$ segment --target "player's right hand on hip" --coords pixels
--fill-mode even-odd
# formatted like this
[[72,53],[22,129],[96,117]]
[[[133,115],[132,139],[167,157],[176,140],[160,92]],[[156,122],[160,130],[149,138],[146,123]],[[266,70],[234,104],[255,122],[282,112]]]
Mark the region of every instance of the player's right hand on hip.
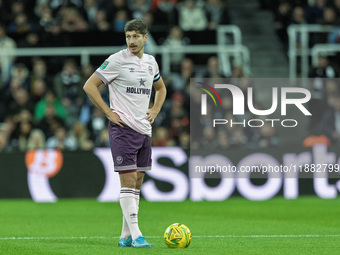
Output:
[[108,120],[117,125],[121,127],[125,127],[123,126],[127,124],[123,121],[121,119],[117,113],[112,112],[110,113],[106,116],[108,119]]

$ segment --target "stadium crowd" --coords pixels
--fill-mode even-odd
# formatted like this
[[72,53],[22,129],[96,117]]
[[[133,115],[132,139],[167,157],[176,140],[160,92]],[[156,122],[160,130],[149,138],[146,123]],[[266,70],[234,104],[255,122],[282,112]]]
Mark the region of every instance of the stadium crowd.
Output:
[[[340,68],[339,53],[332,56],[320,55],[317,66],[311,66],[309,74],[310,82],[309,88],[311,92],[312,96],[308,106],[312,114],[306,134],[309,134],[308,141],[322,136],[321,142],[328,144],[336,144],[340,143],[340,109],[339,105],[340,97],[340,85],[339,81],[340,73]],[[286,52],[288,49],[288,38],[287,29],[289,25],[309,24],[326,25],[333,27],[332,32],[315,32],[310,34],[309,43],[309,48],[318,43],[336,44],[340,43],[340,0],[277,0],[273,1],[267,0],[260,0],[263,8],[271,10],[273,14],[276,33],[285,47]],[[299,42],[295,47],[300,48]]]
[[[232,23],[226,1],[219,0],[60,0],[0,0],[0,49],[81,46],[99,46],[124,45],[123,31],[125,23],[132,18],[142,18],[149,26],[150,32],[148,50],[152,52],[152,43],[167,45],[178,47],[189,44],[214,43],[216,36],[215,31],[218,25]],[[43,148],[57,148],[63,150],[90,150],[96,147],[109,147],[106,117],[92,105],[81,88],[87,79],[101,63],[96,59],[86,66],[80,66],[79,58],[61,57],[19,57],[10,59],[9,79],[0,78],[0,152],[21,151]],[[164,106],[153,126],[153,146],[180,146],[185,149],[190,149],[190,110],[189,89],[190,77],[225,78],[220,69],[217,56],[210,55],[200,59],[196,56],[181,54],[171,54],[171,73],[163,76],[168,92]],[[280,143],[276,130],[270,126],[266,125],[258,129],[231,128],[223,132],[216,133],[207,127],[202,130],[199,148],[217,148],[226,149],[231,147],[252,148],[275,146]],[[284,26],[288,24],[282,14],[282,5],[287,5],[291,16],[297,6],[304,6],[304,10],[309,6],[305,1],[301,1],[275,1],[277,22]],[[244,77],[241,66],[235,65],[230,76],[236,78]],[[100,86],[101,92],[107,101],[108,93],[106,86]],[[224,105],[230,105],[231,99],[226,97]],[[202,37],[202,32],[211,36]],[[243,90],[249,85],[245,82]],[[329,118],[335,114],[329,113]],[[315,2],[326,2],[321,0]]]
[[[34,1],[22,0],[0,0],[0,49],[52,47],[107,45],[124,45],[124,36],[119,35],[123,40],[111,40],[113,34],[123,33],[125,23],[132,18],[142,18],[149,26],[150,32],[149,41],[154,41],[153,34],[162,34],[155,39],[157,44],[170,45],[174,47],[190,43],[190,39],[185,33],[201,31],[214,32],[218,24],[230,24],[227,5],[221,0],[196,1],[192,0],[99,0],[38,0]],[[1,77],[0,86],[0,151],[25,151],[29,149],[48,148],[56,148],[64,150],[89,150],[95,147],[109,146],[106,117],[92,105],[84,94],[82,87],[87,79],[101,63],[96,63],[80,67],[79,58],[59,57],[11,57],[8,79]],[[193,60],[182,54],[172,54],[171,59],[172,74],[164,78],[168,86],[168,95],[163,109],[154,126],[153,145],[158,146],[180,145],[184,148],[189,148],[189,107],[188,92],[189,80],[195,69]],[[101,91],[106,101],[108,92],[106,86],[100,86]],[[98,36],[102,39],[93,42]]]

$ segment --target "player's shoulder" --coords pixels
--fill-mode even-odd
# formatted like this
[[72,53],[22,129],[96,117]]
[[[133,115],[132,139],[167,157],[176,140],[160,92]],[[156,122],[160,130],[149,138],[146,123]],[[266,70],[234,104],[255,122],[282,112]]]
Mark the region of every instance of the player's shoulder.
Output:
[[130,55],[127,48],[125,49],[123,49],[116,53],[118,54],[118,55],[124,59],[126,59],[130,57]]
[[110,55],[109,58],[117,58],[115,59],[119,58],[123,58],[127,57],[127,53],[126,50],[123,49]]
[[125,50],[121,50],[119,51],[114,53],[109,56],[107,60],[109,64],[110,63],[113,63],[116,68],[118,66],[116,65],[121,65],[127,58],[126,52],[123,51]]
[[146,60],[151,61],[155,61],[156,63],[156,60],[154,56],[147,53],[144,53],[144,56],[143,56]]

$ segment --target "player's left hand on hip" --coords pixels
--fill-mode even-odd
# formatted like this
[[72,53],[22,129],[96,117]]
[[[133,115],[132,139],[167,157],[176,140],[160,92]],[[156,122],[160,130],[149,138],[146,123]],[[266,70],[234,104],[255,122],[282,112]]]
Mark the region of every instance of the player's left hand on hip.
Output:
[[146,114],[147,115],[146,119],[150,122],[148,123],[152,124],[157,116],[158,113],[154,110],[151,108],[150,110],[149,108]]

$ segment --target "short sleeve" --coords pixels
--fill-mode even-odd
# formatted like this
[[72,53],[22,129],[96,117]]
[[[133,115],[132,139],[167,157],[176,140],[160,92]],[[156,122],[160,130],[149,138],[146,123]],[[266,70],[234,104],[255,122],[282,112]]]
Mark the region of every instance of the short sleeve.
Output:
[[109,58],[104,61],[101,65],[95,72],[96,75],[106,84],[108,84],[114,80],[119,74],[121,63],[120,58],[121,60],[119,52],[111,55],[110,54]]
[[160,73],[158,65],[155,59],[154,61],[155,65],[154,63],[155,69],[155,73],[153,82],[157,82],[160,78]]

